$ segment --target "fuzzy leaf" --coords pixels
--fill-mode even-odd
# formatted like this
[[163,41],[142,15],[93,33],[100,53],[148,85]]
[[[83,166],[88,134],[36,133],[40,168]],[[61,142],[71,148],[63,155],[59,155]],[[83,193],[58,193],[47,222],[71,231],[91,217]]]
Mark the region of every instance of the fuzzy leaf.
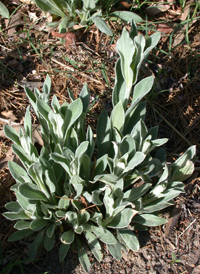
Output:
[[113,34],[112,30],[108,26],[104,20],[99,16],[96,16],[92,18],[92,20],[100,31],[110,36],[113,36]]
[[128,226],[130,223],[132,219],[136,212],[132,209],[129,208],[125,208],[124,210],[115,215],[115,216],[110,223],[107,224],[107,227],[114,228],[123,228],[128,227]]
[[94,226],[93,227],[93,233],[103,242],[107,244],[116,244],[117,242],[117,241],[112,233],[108,230],[107,229]]
[[61,243],[59,251],[59,261],[62,262],[65,258],[70,247],[70,244],[63,244]]
[[100,157],[106,154],[108,151],[110,147],[111,143],[111,125],[110,120],[106,111],[104,110],[103,110],[99,118],[97,126],[97,141],[98,153],[98,157]]
[[125,114],[123,106],[121,101],[119,101],[115,106],[112,112],[111,116],[111,120],[112,128],[116,128],[119,132],[121,132],[123,128],[125,120]]
[[55,241],[55,235],[54,233],[50,239],[47,235],[46,235],[44,239],[44,246],[47,251],[49,251],[54,247]]
[[20,240],[29,236],[34,233],[33,232],[33,231],[29,229],[24,229],[26,230],[20,230],[13,233],[8,239],[8,241],[9,241],[11,242]]
[[36,237],[34,241],[31,244],[29,250],[29,256],[30,260],[33,260],[35,257],[37,253],[39,247],[42,242],[44,235],[44,231],[41,231]]
[[127,229],[122,229],[118,230],[118,232],[124,241],[125,243],[129,248],[130,249],[135,252],[136,251],[138,251],[139,247],[139,242],[136,236],[135,235],[131,230]]
[[85,83],[79,95],[80,99],[81,98],[83,105],[83,112],[86,113],[90,102],[90,95],[89,88],[87,84],[88,83]]
[[65,244],[71,244],[74,240],[75,235],[73,230],[71,230],[64,232],[61,236],[61,242]]
[[38,200],[47,201],[47,199],[43,192],[39,190],[39,189],[36,185],[32,184],[25,183],[23,184],[19,187],[19,190],[20,194],[27,198],[31,200]]
[[83,267],[84,270],[89,273],[91,265],[88,257],[86,252],[79,239],[77,238],[79,237],[76,237],[77,245],[78,253],[78,257],[80,262]]
[[111,254],[115,259],[120,260],[121,260],[122,257],[121,246],[119,242],[118,241],[115,245],[107,244],[108,249]]
[[8,125],[4,125],[4,132],[7,137],[11,140],[18,145],[20,145],[20,142],[18,134],[16,130],[12,127]]
[[110,15],[116,16],[125,21],[130,22],[134,21],[135,23],[139,23],[143,22],[143,19],[141,17],[134,13],[129,11],[116,11],[114,12]]
[[139,215],[137,214],[132,220],[133,224],[135,222],[143,225],[151,227],[158,226],[159,226],[166,223],[167,221],[166,219],[159,217],[155,216],[157,215],[149,214],[143,214]]

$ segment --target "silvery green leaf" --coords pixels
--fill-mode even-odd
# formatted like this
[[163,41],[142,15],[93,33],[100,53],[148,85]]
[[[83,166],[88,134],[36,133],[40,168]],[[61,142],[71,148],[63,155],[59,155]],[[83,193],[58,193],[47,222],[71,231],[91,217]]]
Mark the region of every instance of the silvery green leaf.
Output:
[[78,214],[78,221],[79,225],[82,225],[88,222],[90,218],[90,213],[85,209],[81,210]]
[[34,0],[35,4],[42,10],[45,12],[48,12],[56,15],[60,17],[63,17],[64,15],[62,8],[62,5],[59,4],[59,6],[57,5],[55,0],[54,1],[44,0]]
[[[64,17],[62,17],[61,21],[60,21],[58,29],[59,31],[59,33],[66,33],[68,25],[68,23],[70,19],[66,14]],[[62,42],[62,37],[61,40]]]
[[85,141],[81,143],[77,148],[75,152],[75,158],[79,158],[79,160],[81,156],[87,151],[89,143],[88,141]]
[[23,183],[25,184],[23,184],[19,186],[19,191],[21,195],[31,200],[38,200],[47,201],[47,198],[43,192],[39,190],[38,186],[37,186],[33,184]]
[[188,160],[185,165],[185,166],[182,167],[177,170],[173,173],[173,180],[182,181],[186,180],[187,178],[191,176],[194,170],[194,163],[192,161]]
[[25,114],[24,123],[24,129],[26,133],[29,137],[32,142],[32,123],[30,111],[30,106],[28,106]]
[[114,88],[112,92],[112,101],[113,107],[120,101],[121,101],[125,110],[126,110],[127,103],[129,99],[126,95],[126,83],[122,74],[121,65],[121,61],[119,57],[115,65],[115,83]]
[[50,111],[48,115],[48,119],[52,126],[53,133],[54,133],[59,143],[62,144],[63,142],[63,138],[64,136],[63,131],[63,127],[64,121],[62,117],[59,113],[55,113],[52,111]]
[[59,261],[62,262],[65,258],[70,247],[70,244],[65,244],[61,243],[59,251]]
[[92,20],[100,31],[110,36],[113,36],[113,33],[111,29],[106,23],[100,16],[96,16],[91,18]]
[[110,188],[106,188],[104,196],[103,201],[106,211],[106,218],[110,216],[112,216],[112,215],[114,208],[113,209],[114,204],[114,200],[112,196],[111,195],[110,196],[111,192]]
[[69,134],[69,138],[67,139],[66,146],[69,147],[73,148],[73,151],[75,151],[78,146],[79,142],[78,136],[76,130],[72,127]]
[[99,262],[101,262],[103,258],[103,255],[100,249],[95,248],[94,245],[93,245],[89,243],[88,244],[90,249],[93,254],[98,261]]
[[20,138],[20,140],[21,146],[25,152],[26,153],[31,156],[31,140],[29,136],[25,134]]
[[10,220],[19,220],[23,219],[24,220],[28,220],[30,219],[29,216],[26,215],[24,211],[24,210],[21,209],[20,211],[16,212],[7,212],[3,213],[3,216]]
[[44,82],[42,89],[42,93],[46,96],[45,97],[43,97],[43,99],[47,104],[49,100],[49,98],[51,87],[51,79],[49,75],[47,75]]
[[30,221],[19,220],[19,222],[18,220],[14,226],[17,230],[20,230],[29,229],[30,223]]
[[89,259],[85,250],[80,241],[78,237],[76,237],[77,246],[78,252],[78,257],[80,262],[83,267],[83,269],[87,272],[91,271],[90,270],[91,265]]
[[122,238],[125,243],[129,248],[130,249],[135,252],[136,251],[138,251],[139,247],[139,242],[137,238],[134,233],[130,230],[125,228],[126,229],[119,229],[118,232],[119,234]]
[[66,211],[64,210],[57,210],[55,213],[55,215],[59,218],[65,218]]
[[70,180],[70,184],[72,184],[76,193],[75,197],[74,198],[76,199],[82,194],[85,182],[82,179],[82,178],[77,175],[73,175]]
[[96,162],[94,171],[95,175],[98,175],[103,173],[106,168],[108,164],[108,155],[106,154],[102,156],[103,157],[98,158]]
[[61,209],[65,209],[65,210],[69,207],[70,201],[69,203],[69,198],[65,195],[63,195],[60,199],[58,203],[58,208]]
[[62,243],[67,244],[71,244],[74,240],[75,234],[73,230],[70,230],[65,232],[61,235],[61,239],[60,237]]
[[136,48],[133,42],[125,28],[123,28],[122,34],[120,38],[117,42],[117,49],[119,53],[121,60],[121,67],[123,78],[125,79],[126,83],[126,90],[125,99],[129,99],[130,94],[132,85],[133,83],[133,78],[134,76],[133,71],[131,68],[132,59],[135,53]]
[[30,203],[29,199],[26,198],[19,193],[18,189],[15,189],[15,193],[17,200],[18,203],[21,207],[22,208],[26,211],[28,207],[30,204]]
[[51,105],[55,113],[59,113],[60,108],[60,104],[56,96],[57,95],[53,95],[51,102]]
[[92,130],[90,126],[88,126],[86,134],[86,141],[90,142],[89,143],[88,148],[86,154],[87,152],[87,155],[91,158],[93,154],[95,145],[93,138],[93,134]]
[[5,135],[16,144],[19,145],[20,145],[20,142],[18,134],[16,130],[12,127],[8,125],[4,125],[4,129],[3,127]]
[[101,250],[101,246],[95,235],[91,232],[89,231],[85,231],[84,234],[86,238],[87,242],[97,249]]
[[115,106],[112,111],[111,118],[111,122],[112,128],[116,128],[120,133],[123,129],[125,120],[125,114],[123,106],[121,101],[119,101]]
[[55,235],[54,233],[50,239],[47,235],[46,235],[44,239],[44,246],[47,251],[53,250],[51,249],[54,247],[55,243]]
[[154,82],[154,77],[152,76],[150,76],[145,78],[135,85],[133,92],[131,105],[128,109],[126,113],[126,115],[128,115],[142,99],[145,95],[147,95],[149,91],[150,91],[152,87]]
[[57,164],[58,162],[71,177],[72,175],[70,169],[70,163],[66,157],[57,153],[52,153],[51,155],[51,159],[53,159]]
[[26,182],[27,183],[32,183],[32,181],[25,170],[26,169],[24,169],[20,166],[14,162],[13,161],[9,161],[8,164],[9,170],[14,179],[18,182],[22,184]]
[[106,174],[104,175],[97,175],[94,177],[94,181],[100,181],[104,183],[112,186],[112,185],[116,184],[116,183],[119,179],[118,177],[113,174]]
[[151,213],[159,211],[167,207],[174,205],[174,202],[173,201],[165,202],[161,201],[164,199],[162,198],[157,198],[159,199],[155,200],[152,202],[142,207],[144,208],[140,211],[143,211],[140,213]]
[[63,127],[64,138],[66,138],[66,134],[67,134],[69,129],[76,121],[81,115],[83,111],[83,106],[82,102],[80,98],[78,98],[78,99],[72,102],[67,109],[65,113],[65,115]]
[[30,175],[37,185],[36,187],[33,183],[32,186],[34,189],[38,188],[39,191],[44,193],[46,198],[50,198],[50,190],[47,188],[43,179],[43,171],[41,163],[37,162],[36,162],[29,167],[28,171],[29,175]]
[[76,100],[76,98],[75,98],[73,93],[68,87],[67,89],[69,97],[72,102]]
[[0,3],[0,14],[3,18],[7,18],[8,19],[10,15],[9,16],[9,11],[5,5],[1,2]]
[[98,157],[100,157],[106,154],[108,151],[110,147],[111,143],[111,123],[107,113],[106,110],[103,110],[99,118],[97,126],[97,143],[98,153]]
[[32,233],[33,235],[33,231],[29,229],[24,229],[26,230],[20,230],[13,233],[8,239],[9,242],[17,241],[27,237],[31,235]]
[[31,244],[29,250],[29,256],[30,260],[33,260],[35,257],[37,253],[39,247],[43,240],[44,234],[44,230],[42,231],[36,236],[34,241]]
[[141,152],[137,151],[134,156],[128,163],[127,167],[124,169],[123,173],[130,172],[128,171],[132,170],[141,163],[142,163],[146,156]]
[[25,85],[24,89],[27,96],[36,114],[38,115],[36,103],[36,97],[32,91],[27,87]]
[[123,132],[124,135],[131,134],[132,131],[134,127],[142,118],[143,121],[146,113],[146,101],[139,103],[129,114],[125,116],[125,124]]
[[108,249],[111,254],[115,259],[120,260],[121,260],[122,257],[121,246],[119,242],[117,242],[117,243],[113,245],[114,244],[107,244]]
[[47,236],[50,238],[52,238],[55,230],[55,224],[54,224],[50,226],[46,231]]
[[42,229],[43,228],[48,224],[48,222],[42,218],[38,218],[34,220],[33,220],[30,225],[30,229],[35,230],[33,231],[38,231]]
[[163,138],[154,140],[151,141],[152,145],[150,151],[151,151],[155,148],[161,146],[167,142],[168,142],[168,139],[166,138]]
[[95,9],[96,5],[96,2],[98,1],[94,0],[82,0],[83,4],[83,9],[86,10]]
[[127,191],[124,194],[124,198],[123,196],[124,200],[126,200],[132,202],[137,199],[139,198],[147,192],[150,188],[152,184],[148,183],[145,183],[141,185],[141,186],[133,188],[132,189]]
[[89,88],[87,84],[88,83],[85,83],[79,95],[80,99],[81,98],[83,105],[83,112],[85,113],[87,112],[90,101],[90,95]]
[[104,228],[93,226],[93,232],[99,239],[100,240],[105,243],[108,244],[116,244],[117,242],[117,241],[112,233],[108,230]]
[[137,214],[137,215],[133,217],[132,221],[134,224],[134,222],[150,227],[159,226],[164,224],[168,221],[165,219],[152,214],[140,214],[142,215]]
[[143,19],[138,15],[130,11],[116,11],[114,12],[110,15],[118,17],[123,20],[129,22],[135,21],[133,22],[138,23],[144,22],[143,21]]
[[161,35],[161,33],[159,32],[157,32],[151,35],[152,36],[147,37],[146,42],[145,49],[143,50],[145,50],[143,54],[144,58],[143,56],[144,59],[149,53],[158,43],[160,39]]
[[80,174],[83,179],[87,182],[89,181],[90,177],[90,166],[91,162],[89,156],[85,154],[85,155],[82,156],[80,163]]
[[21,210],[21,208],[19,204],[17,203],[19,202],[12,201],[7,203],[6,202],[5,207],[6,209],[13,212],[17,212],[16,213]]
[[163,166],[162,165],[158,159],[154,158],[155,159],[150,160],[146,169],[141,174],[147,175],[150,179],[151,178],[157,175],[160,175],[163,170]]
[[193,159],[194,155],[195,157],[196,151],[196,146],[191,146],[191,147],[187,149],[185,153],[182,155],[171,165],[172,167],[175,166],[181,167],[187,163],[187,161]]
[[96,205],[102,205],[103,203],[99,196],[101,195],[102,191],[100,190],[96,190],[92,191],[92,203]]
[[189,160],[192,160],[194,158],[196,151],[196,146],[190,146],[192,147],[188,148],[186,152],[181,156],[173,163],[171,165],[171,174],[172,180],[184,180],[188,178],[193,172],[194,166],[192,161]]
[[49,120],[48,116],[51,111],[52,113],[52,111],[48,104],[43,101],[42,99],[38,98],[36,102],[37,111],[38,111],[41,116],[42,114],[42,116],[48,124],[49,126]]
[[135,210],[134,210],[130,208],[125,208],[124,210],[115,215],[111,222],[110,221],[107,225],[107,227],[114,228],[123,228],[128,227],[128,226],[130,223],[132,219],[135,214]]

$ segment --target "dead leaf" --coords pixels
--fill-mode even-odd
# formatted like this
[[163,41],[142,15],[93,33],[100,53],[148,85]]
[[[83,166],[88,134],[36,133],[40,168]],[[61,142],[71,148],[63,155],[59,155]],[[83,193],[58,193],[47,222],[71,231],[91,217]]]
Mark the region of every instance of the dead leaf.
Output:
[[51,33],[54,37],[61,38],[65,39],[65,46],[71,45],[76,43],[77,41],[76,35],[75,34],[70,32],[64,33],[60,33],[52,31]]
[[171,214],[171,217],[168,222],[165,226],[165,237],[168,238],[169,238],[174,228],[178,222],[181,212],[182,208],[182,202],[178,203],[180,204],[177,203],[177,204],[174,208]]
[[157,29],[157,31],[161,32],[162,36],[164,35],[162,34],[169,36],[169,35],[173,30],[173,28],[165,24],[158,24]]
[[15,115],[14,115],[12,110],[7,110],[9,111],[2,111],[1,114],[2,117],[8,119],[12,121],[16,121],[17,119]]
[[162,5],[152,6],[145,9],[144,13],[148,14],[147,15],[152,17],[162,12],[164,12],[170,9],[171,6],[167,4],[166,5]]
[[190,5],[187,5],[184,9],[184,11],[182,12],[180,20],[183,21],[185,21],[188,16],[190,9]]
[[14,35],[16,31],[16,27],[21,26],[25,25],[24,24],[24,21],[21,19],[22,17],[21,13],[17,13],[13,15],[12,16],[9,22],[8,27],[8,36],[14,36]]
[[133,3],[128,3],[125,1],[120,1],[121,4],[126,8],[130,8],[131,7]]

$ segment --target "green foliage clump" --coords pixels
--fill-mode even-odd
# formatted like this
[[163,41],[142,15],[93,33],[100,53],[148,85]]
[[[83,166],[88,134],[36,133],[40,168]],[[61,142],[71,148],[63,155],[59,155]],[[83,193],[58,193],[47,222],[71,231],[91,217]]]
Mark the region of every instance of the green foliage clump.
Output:
[[120,11],[110,12],[111,8],[119,1],[117,0],[57,0],[33,0],[38,7],[45,12],[48,12],[57,16],[62,19],[59,21],[51,23],[51,26],[59,25],[59,32],[66,32],[66,28],[72,28],[74,25],[79,24],[83,26],[89,25],[93,23],[97,26],[99,30],[111,36],[113,35],[111,28],[107,25],[104,19],[107,18],[112,18],[112,20],[117,20],[117,18],[121,18],[123,20],[130,22],[133,20],[137,23],[143,22],[142,18],[136,14],[132,12],[128,11]]
[[11,188],[16,196],[16,200],[5,204],[8,211],[4,213],[5,218],[16,221],[15,227],[17,231],[10,236],[9,241],[15,241],[27,237],[33,241],[30,245],[30,258],[34,259],[41,243],[48,252],[54,247],[55,242],[60,239],[59,259],[63,261],[70,247],[77,250],[80,263],[87,272],[90,268],[90,263],[85,248],[86,244],[99,262],[102,260],[102,243],[106,244],[110,253],[118,260],[122,257],[122,250],[126,252],[131,249],[136,252],[139,248],[139,243],[134,231],[148,227],[161,225],[167,223],[165,219],[156,215],[158,211],[174,204],[173,199],[183,191],[184,187],[183,181],[191,175],[194,168],[193,159],[195,155],[195,146],[190,147],[185,153],[172,164],[167,164],[165,151],[160,147],[168,141],[164,138],[157,139],[158,126],[148,129],[144,123],[146,104],[142,99],[151,90],[154,80],[152,76],[145,78],[136,84],[140,65],[149,52],[158,42],[161,34],[156,33],[145,39],[142,35],[138,35],[136,27],[133,22],[130,34],[124,28],[120,39],[117,43],[117,48],[120,56],[115,67],[116,77],[115,84],[112,94],[113,109],[110,117],[104,109],[99,118],[96,131],[96,140],[90,125],[86,129],[85,121],[90,101],[90,95],[88,85],[84,85],[77,100],[69,91],[71,102],[60,105],[56,96],[49,102],[51,79],[47,76],[41,93],[37,88],[33,94],[29,89],[25,88],[26,93],[41,125],[41,133],[43,144],[41,151],[36,150],[33,140],[30,107],[27,108],[24,123],[24,132],[21,128],[18,133],[8,125],[4,127],[5,134],[14,142],[12,149],[21,161],[23,167],[13,162],[9,162],[9,169],[16,182]]

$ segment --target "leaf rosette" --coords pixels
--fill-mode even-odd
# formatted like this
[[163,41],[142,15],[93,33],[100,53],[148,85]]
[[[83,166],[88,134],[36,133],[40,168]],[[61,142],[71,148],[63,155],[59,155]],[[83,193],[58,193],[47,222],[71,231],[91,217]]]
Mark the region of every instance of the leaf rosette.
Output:
[[96,141],[90,125],[86,128],[85,121],[90,101],[90,95],[88,85],[84,85],[77,100],[69,90],[70,103],[64,103],[60,105],[55,95],[49,103],[51,80],[47,75],[42,91],[35,89],[33,94],[29,89],[24,88],[41,126],[41,134],[43,145],[40,151],[36,150],[32,134],[32,124],[29,106],[27,109],[24,121],[24,130],[17,131],[8,125],[3,128],[7,137],[13,141],[12,149],[21,161],[21,166],[13,162],[9,162],[9,169],[16,182],[11,189],[15,194],[16,200],[6,204],[7,211],[2,215],[11,220],[16,220],[15,227],[17,231],[10,236],[9,241],[15,241],[25,238],[34,239],[30,246],[29,258],[34,259],[41,243],[48,252],[53,248],[58,238],[60,239],[60,248],[59,255],[60,261],[64,260],[71,245],[77,249],[79,260],[85,270],[89,272],[90,264],[85,247],[88,246],[97,260],[101,261],[103,256],[101,243],[106,244],[112,256],[119,260],[122,256],[122,250],[126,252],[131,249],[136,252],[139,248],[139,242],[133,230],[143,229],[164,224],[166,220],[156,215],[160,210],[174,204],[173,199],[185,190],[182,182],[192,174],[194,168],[195,146],[190,147],[180,158],[170,165],[166,163],[166,155],[161,146],[167,142],[166,138],[157,139],[158,127],[147,129],[144,121],[146,109],[146,102],[142,100],[151,89],[153,84],[153,76],[147,77],[136,84],[139,69],[142,62],[151,49],[157,44],[160,36],[157,32],[146,39],[142,35],[138,35],[134,22],[130,34],[124,29],[117,45],[120,56],[116,64],[116,80],[112,95],[113,109],[110,117],[105,110],[100,115],[96,130],[97,136]]

